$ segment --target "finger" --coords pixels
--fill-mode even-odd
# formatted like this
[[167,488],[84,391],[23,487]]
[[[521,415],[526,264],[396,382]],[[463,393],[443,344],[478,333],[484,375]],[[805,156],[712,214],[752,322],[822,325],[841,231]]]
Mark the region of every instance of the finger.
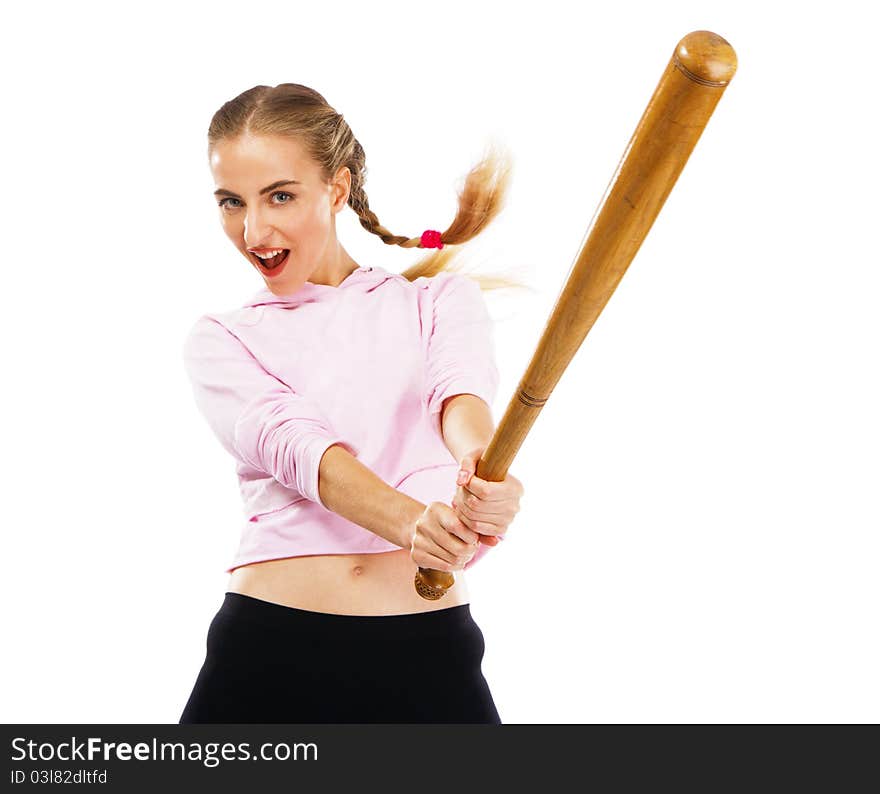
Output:
[[519,497],[521,490],[521,486],[506,479],[499,482],[485,480],[473,475],[466,485],[458,486],[465,491],[483,501],[489,502],[515,499]]
[[489,515],[467,509],[463,511],[454,503],[453,508],[459,521],[473,531],[483,536],[497,536],[505,533],[515,517],[518,510],[510,510],[506,513]]
[[422,531],[441,547],[456,555],[464,553],[465,549],[469,547],[475,547],[478,542],[477,533],[468,528],[458,517],[455,510],[450,506],[441,502],[433,502],[430,506],[421,523]]
[[453,554],[460,555],[474,549],[479,544],[479,532],[462,523],[456,525],[455,529],[447,531],[443,536],[436,538],[437,542]]
[[416,549],[411,556],[412,561],[422,568],[427,568],[450,573],[456,570],[463,569],[464,565],[457,563],[451,563],[442,558],[428,553],[420,549]]
[[463,517],[461,520],[473,531],[483,537],[488,536],[492,537],[497,536],[506,532],[510,522],[505,522],[497,524],[483,521],[475,521]]
[[[467,525],[453,508],[449,506],[447,514],[438,517],[438,521],[442,529],[446,531],[448,538],[450,534],[462,544],[473,546],[478,542],[478,533]],[[439,536],[435,536],[443,545],[448,545]]]
[[457,493],[452,500],[452,506],[458,519],[466,526],[479,532],[479,528],[473,526],[473,522],[478,521],[496,526],[505,526],[512,521],[519,508],[512,506],[509,502],[502,504],[488,506],[499,508],[495,511],[485,510],[486,505],[478,501],[479,507],[472,507],[468,502],[469,497]]
[[512,488],[514,493],[521,498],[524,493],[524,487],[522,483],[519,479],[508,473],[504,480],[505,484],[509,484]]
[[501,523],[506,520],[511,520],[518,509],[518,505],[516,508],[507,500],[494,503],[481,501],[470,495],[457,492],[452,501],[453,507],[458,511],[459,517],[464,516],[472,520],[485,520],[496,523]]
[[421,536],[413,546],[418,553],[415,558],[422,567],[431,567],[437,570],[449,571],[462,568],[475,555],[475,547],[462,545],[466,552],[457,554],[450,551],[436,542],[431,537]]

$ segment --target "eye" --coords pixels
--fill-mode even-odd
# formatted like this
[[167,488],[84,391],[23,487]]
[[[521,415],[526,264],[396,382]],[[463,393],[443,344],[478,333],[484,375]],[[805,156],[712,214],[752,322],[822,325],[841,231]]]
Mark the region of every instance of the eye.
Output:
[[[231,201],[236,202],[240,201],[238,199],[230,197],[222,198],[218,203],[219,208],[226,210],[239,208],[227,204]],[[276,196],[286,196],[289,200],[280,202],[281,205],[291,203],[295,198],[295,196],[285,191],[276,191],[270,195],[270,199]]]

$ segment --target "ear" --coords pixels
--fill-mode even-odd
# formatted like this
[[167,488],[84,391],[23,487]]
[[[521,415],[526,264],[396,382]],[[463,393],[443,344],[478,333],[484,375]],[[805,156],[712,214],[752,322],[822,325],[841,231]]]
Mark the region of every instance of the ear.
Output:
[[342,210],[347,204],[351,188],[351,174],[350,169],[346,166],[341,166],[338,170],[334,178],[331,183],[331,209],[334,214]]

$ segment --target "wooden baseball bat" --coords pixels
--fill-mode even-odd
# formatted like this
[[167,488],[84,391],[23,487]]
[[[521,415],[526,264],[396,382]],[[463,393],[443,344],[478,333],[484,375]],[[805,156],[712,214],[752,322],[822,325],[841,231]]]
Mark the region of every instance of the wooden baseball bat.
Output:
[[[475,471],[477,477],[496,482],[505,479],[510,465],[543,406],[611,296],[653,224],[737,67],[736,53],[725,39],[709,31],[693,31],[680,40],[629,142],[592,221],[529,364]],[[416,592],[427,600],[440,599],[455,581],[453,573],[419,567],[415,577]]]

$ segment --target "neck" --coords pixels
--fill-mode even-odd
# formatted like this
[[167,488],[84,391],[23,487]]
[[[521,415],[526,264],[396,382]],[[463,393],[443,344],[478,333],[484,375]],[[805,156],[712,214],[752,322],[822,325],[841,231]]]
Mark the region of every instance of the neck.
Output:
[[342,245],[337,242],[334,254],[314,271],[308,279],[309,283],[327,285],[336,287],[354,271],[358,269],[359,265],[345,250]]

